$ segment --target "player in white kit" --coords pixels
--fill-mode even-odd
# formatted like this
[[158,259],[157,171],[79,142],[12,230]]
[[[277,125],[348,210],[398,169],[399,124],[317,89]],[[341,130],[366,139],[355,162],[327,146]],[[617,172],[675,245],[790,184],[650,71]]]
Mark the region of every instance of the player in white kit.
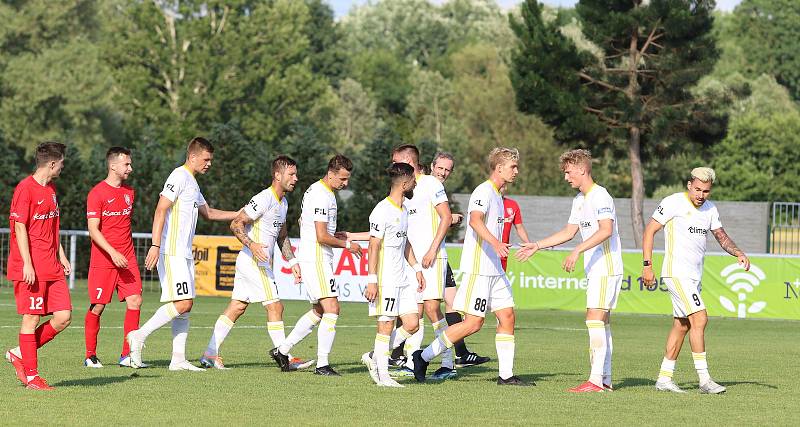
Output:
[[[365,297],[369,303],[369,316],[377,318],[377,331],[373,351],[365,353],[362,357],[362,362],[366,364],[373,381],[380,386],[395,387],[404,387],[388,376],[389,350],[403,341],[416,331],[418,319],[417,293],[424,291],[425,281],[421,267],[417,262],[412,247],[407,240],[408,221],[409,217],[407,208],[403,204],[404,200],[412,197],[416,181],[413,167],[405,163],[395,163],[387,170],[391,181],[390,195],[376,205],[369,217],[370,225],[368,255],[368,264],[369,272]],[[413,266],[414,276],[408,277],[406,269],[406,261]],[[403,326],[393,330],[395,321],[400,316],[403,320]]]
[[744,252],[739,249],[723,229],[716,206],[709,199],[716,175],[713,169],[705,167],[692,169],[686,192],[676,193],[663,199],[654,213],[644,232],[642,248],[643,252],[643,266],[642,279],[645,285],[651,288],[658,285],[652,267],[652,254],[654,235],[665,227],[665,254],[661,275],[671,296],[673,308],[673,324],[667,339],[665,354],[656,384],[656,390],[684,393],[672,380],[676,362],[686,335],[688,334],[694,363],[699,379],[699,389],[701,393],[717,394],[726,392],[726,388],[712,380],[708,371],[705,347],[704,333],[707,322],[707,313],[701,294],[701,283],[708,231],[711,232],[724,250],[738,259],[740,270],[749,271],[750,261]]
[[[415,252],[420,257],[426,284],[425,290],[418,295],[419,311],[420,320],[424,312],[430,321],[437,337],[447,329],[447,322],[441,309],[441,304],[443,300],[447,269],[447,254],[443,240],[452,222],[452,217],[445,189],[441,181],[430,175],[423,174],[419,164],[419,151],[415,145],[402,145],[395,148],[392,153],[392,163],[407,163],[415,169],[416,185],[413,197],[405,200],[404,204],[408,210],[409,217],[408,240]],[[448,348],[442,356],[442,366],[432,375],[436,379],[448,379],[456,376],[452,350]],[[419,349],[424,331],[422,319],[418,331],[406,341],[406,351],[410,354]],[[406,368],[413,369],[413,360],[409,360]]]
[[443,332],[426,348],[412,353],[416,381],[424,382],[428,363],[435,357],[453,346],[454,342],[479,331],[483,325],[487,311],[494,312],[497,322],[495,341],[499,365],[498,385],[510,385],[525,386],[529,384],[513,374],[513,366],[515,346],[514,337],[515,314],[511,286],[502,268],[500,258],[508,255],[509,245],[501,242],[504,219],[503,203],[499,188],[503,185],[514,181],[518,173],[519,154],[517,150],[497,147],[489,154],[488,161],[491,172],[489,179],[477,187],[471,195],[468,208],[468,225],[465,236],[460,266],[463,276],[455,297],[454,308],[466,314],[464,320],[448,328]]
[[[285,195],[293,191],[298,179],[296,161],[282,154],[272,161],[272,177],[271,186],[252,197],[245,207],[231,223],[231,231],[244,246],[237,256],[235,271],[234,287],[229,305],[216,322],[207,348],[200,360],[200,365],[206,368],[227,369],[219,355],[220,347],[235,323],[251,303],[260,303],[265,307],[267,316],[267,331],[275,347],[281,344],[285,338],[283,318],[283,306],[279,297],[274,275],[273,248],[277,244],[284,258],[288,260],[297,284],[301,279],[300,268],[297,264],[288,235],[286,220],[288,205]],[[310,362],[295,361],[291,365],[293,369],[302,365],[309,366]]]
[[362,249],[357,243],[346,240],[346,233],[336,231],[338,209],[334,191],[342,190],[347,186],[353,166],[352,162],[344,155],[336,155],[329,162],[326,175],[307,189],[303,197],[300,221],[300,239],[298,259],[303,281],[312,309],[299,319],[289,336],[276,348],[270,351],[271,356],[283,371],[290,370],[289,350],[308,335],[319,323],[316,375],[333,376],[339,375],[329,364],[328,357],[334,341],[339,310],[338,297],[338,288],[333,273],[333,247],[344,248],[357,257],[362,256]]
[[232,221],[238,212],[213,209],[206,203],[195,178],[196,174],[205,174],[210,168],[214,150],[210,142],[200,137],[195,137],[188,144],[186,162],[169,175],[162,191],[155,211],[152,229],[152,244],[146,256],[145,267],[150,271],[157,265],[162,290],[161,302],[165,303],[144,325],[128,334],[132,367],[142,367],[142,349],[147,338],[150,334],[167,323],[172,322],[173,347],[169,370],[203,371],[185,359],[185,346],[189,328],[189,316],[195,294],[192,245],[198,214],[208,220],[221,221]]
[[612,389],[611,377],[612,365],[612,338],[610,322],[611,309],[615,309],[622,282],[623,264],[614,201],[605,188],[595,184],[591,174],[591,154],[586,150],[570,150],[560,156],[560,164],[566,180],[572,187],[580,191],[574,199],[568,223],[561,231],[536,242],[522,245],[516,256],[518,260],[525,261],[541,248],[556,246],[569,241],[580,231],[583,242],[576,246],[562,264],[565,271],[572,272],[582,252],[584,257],[584,267],[588,282],[587,288],[586,321],[590,342],[590,362],[591,368],[589,380],[568,390],[572,392],[601,392]]

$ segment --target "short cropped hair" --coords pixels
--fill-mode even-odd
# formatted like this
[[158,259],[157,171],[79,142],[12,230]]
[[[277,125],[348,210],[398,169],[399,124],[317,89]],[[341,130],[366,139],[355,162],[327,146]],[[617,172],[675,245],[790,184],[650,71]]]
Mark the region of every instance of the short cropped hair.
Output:
[[562,171],[569,165],[582,166],[587,172],[591,172],[592,162],[592,157],[590,151],[583,149],[573,149],[561,154],[559,160]]
[[406,163],[394,163],[386,170],[390,178],[392,185],[396,184],[399,180],[407,178],[414,178],[415,175],[414,168],[410,165]]
[[39,144],[36,148],[35,158],[37,167],[42,167],[53,161],[59,161],[65,157],[66,145],[62,143],[51,141],[47,141]]
[[126,155],[131,156],[131,150],[127,148],[123,147],[119,147],[115,146],[108,149],[106,156],[106,160],[109,164],[114,158],[119,156]]
[[285,155],[280,155],[272,161],[271,168],[273,178],[276,173],[281,173],[285,171],[288,167],[297,165],[296,161],[289,157]]
[[696,179],[705,183],[711,182],[713,184],[716,179],[716,175],[715,171],[711,168],[707,167],[697,167],[692,170],[690,176],[690,181]]
[[488,162],[490,171],[494,171],[497,166],[505,163],[509,161],[519,161],[519,151],[514,148],[496,147],[491,151],[487,157]]
[[392,151],[392,156],[397,153],[407,152],[410,153],[415,163],[419,166],[419,161],[420,153],[419,149],[413,144],[404,144],[394,148]]
[[204,151],[211,153],[213,153],[214,149],[211,143],[206,139],[202,137],[194,137],[189,143],[187,147],[187,153],[189,154],[198,153]]
[[331,158],[328,164],[328,171],[336,173],[342,169],[344,169],[351,173],[353,168],[353,164],[351,160],[345,156],[340,154],[336,154],[335,156]]
[[433,168],[436,164],[436,162],[440,159],[447,159],[451,161],[455,164],[454,156],[451,154],[447,152],[437,152],[433,158],[431,162],[431,168]]

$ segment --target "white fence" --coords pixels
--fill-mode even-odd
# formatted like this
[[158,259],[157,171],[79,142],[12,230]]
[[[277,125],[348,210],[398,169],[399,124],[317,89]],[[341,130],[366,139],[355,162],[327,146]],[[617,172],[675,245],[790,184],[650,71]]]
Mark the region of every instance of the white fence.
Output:
[[[82,230],[61,230],[60,235],[61,242],[72,266],[72,270],[68,278],[69,288],[74,290],[76,281],[86,279],[88,270],[91,243],[88,231]],[[143,266],[144,260],[151,243],[151,233],[133,233],[134,248],[140,269],[143,285],[145,291],[154,291],[160,289],[156,271],[146,271]],[[0,286],[12,286],[6,277],[7,259],[9,253],[10,233],[10,228],[0,228],[0,265],[2,269],[2,276],[0,280]]]

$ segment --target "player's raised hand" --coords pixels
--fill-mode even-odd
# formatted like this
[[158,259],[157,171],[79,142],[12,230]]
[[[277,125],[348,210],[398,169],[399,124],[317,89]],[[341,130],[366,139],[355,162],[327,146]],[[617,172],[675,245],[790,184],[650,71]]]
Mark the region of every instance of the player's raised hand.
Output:
[[291,267],[292,273],[294,277],[295,284],[298,284],[302,282],[302,277],[301,270],[299,264],[296,264]]
[[128,259],[119,252],[115,250],[111,251],[113,252],[109,252],[109,254],[114,265],[119,268],[127,268],[128,264]]
[[35,271],[32,265],[30,264],[24,264],[23,267],[23,281],[29,285],[33,285],[36,279],[35,278]]
[[353,241],[350,241],[350,246],[347,250],[351,252],[356,258],[360,258],[362,255],[362,249],[359,244]]
[[509,254],[509,249],[511,245],[510,244],[497,241],[497,243],[493,244],[492,243],[493,248],[498,255],[502,258],[507,258]]
[[751,263],[750,262],[749,258],[742,252],[737,256],[738,262],[739,264],[743,266],[746,271],[749,271]]
[[251,242],[248,246],[248,248],[256,259],[258,261],[264,263],[269,262],[270,258],[265,249],[265,245],[255,242]]
[[437,255],[438,248],[432,248],[428,250],[428,251],[423,257],[421,263],[422,267],[426,269],[431,267],[434,263]]
[[426,284],[423,273],[422,272],[418,272],[417,271],[416,276],[418,283],[417,293],[423,292],[426,286]]
[[580,252],[576,249],[575,249],[566,257],[562,264],[563,269],[567,272],[571,272],[574,271],[577,262],[580,256]]
[[642,272],[642,282],[647,289],[651,289],[656,286],[656,282],[654,273],[651,266],[644,266]]
[[374,302],[377,295],[377,283],[368,283],[367,287],[364,294],[365,298],[370,302]]
[[145,268],[148,270],[153,270],[158,262],[159,256],[159,246],[151,246],[148,251],[145,261]]

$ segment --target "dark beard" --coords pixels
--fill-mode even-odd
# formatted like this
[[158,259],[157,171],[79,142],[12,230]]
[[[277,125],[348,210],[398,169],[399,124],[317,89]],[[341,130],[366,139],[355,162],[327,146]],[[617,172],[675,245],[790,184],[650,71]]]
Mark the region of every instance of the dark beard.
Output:
[[403,196],[407,199],[412,199],[414,194],[413,189],[411,189],[403,192]]

